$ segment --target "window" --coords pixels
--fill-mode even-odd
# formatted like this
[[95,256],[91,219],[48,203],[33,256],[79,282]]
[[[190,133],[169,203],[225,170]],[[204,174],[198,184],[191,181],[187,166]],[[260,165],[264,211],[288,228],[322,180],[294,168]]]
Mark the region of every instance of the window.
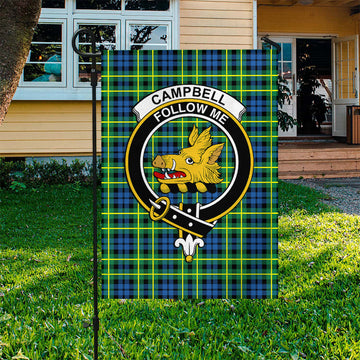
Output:
[[[105,49],[132,50],[170,49],[178,47],[179,40],[178,25],[178,0],[42,0],[42,11],[39,22],[34,35],[30,50],[15,99],[81,100],[89,98],[92,94],[84,90],[90,86],[90,79],[91,59],[79,56],[73,52],[71,45],[72,36],[77,29],[88,28],[95,33],[98,52]],[[87,36],[84,35],[77,39],[79,48],[89,53],[91,45]],[[100,56],[97,60],[97,69],[100,74],[101,66]]]
[[64,23],[42,23],[37,26],[35,31],[26,64],[23,71],[22,80],[22,85],[60,86],[64,86],[65,82],[65,70],[63,65],[64,51],[63,41],[64,37]]
[[[278,74],[282,77],[287,80],[292,79],[292,44],[288,42],[279,42],[277,43],[281,46],[281,50],[279,55],[278,56]],[[275,50],[274,49],[270,44],[263,42],[262,45],[262,49],[270,50],[271,49]]]
[[65,0],[42,0],[42,8],[65,8]]
[[145,50],[149,49],[156,50],[164,50],[168,49],[169,25],[155,24],[131,24],[130,22],[128,31],[129,35],[128,40],[129,40],[129,44],[128,48],[131,50],[138,50],[142,49]]
[[[96,39],[97,51],[101,51],[106,49],[111,50],[118,48],[118,42],[117,42],[119,31],[119,27],[117,23],[106,22],[107,24],[96,23],[90,24],[77,23],[77,28],[81,29],[86,28],[90,30],[94,33]],[[75,76],[75,86],[80,86],[91,81],[91,60],[87,57],[77,56]],[[87,34],[84,34],[79,36],[79,50],[86,52],[91,52],[91,44]],[[100,56],[97,60],[98,81],[100,80],[101,64]]]
[[169,10],[170,4],[169,0],[126,0],[125,5],[125,9],[128,10],[145,10],[162,11]]
[[76,0],[76,9],[91,9],[96,10],[94,9],[101,10],[121,10],[121,0]]

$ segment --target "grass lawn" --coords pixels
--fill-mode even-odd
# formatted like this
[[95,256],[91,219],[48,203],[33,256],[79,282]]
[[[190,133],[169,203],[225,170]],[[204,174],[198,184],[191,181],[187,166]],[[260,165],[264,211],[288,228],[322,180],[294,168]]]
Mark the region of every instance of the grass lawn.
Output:
[[[109,301],[101,300],[99,304],[101,321],[99,359],[123,359],[121,346],[129,359],[337,359],[360,359],[360,217],[346,215],[321,203],[322,194],[309,189],[285,183],[280,183],[279,251],[280,294],[277,300],[208,300],[201,305],[200,301]],[[74,186],[44,187],[41,191],[30,189],[18,192],[0,191],[0,359],[92,359],[92,329],[82,327],[82,320],[92,318],[92,302],[91,189]]]

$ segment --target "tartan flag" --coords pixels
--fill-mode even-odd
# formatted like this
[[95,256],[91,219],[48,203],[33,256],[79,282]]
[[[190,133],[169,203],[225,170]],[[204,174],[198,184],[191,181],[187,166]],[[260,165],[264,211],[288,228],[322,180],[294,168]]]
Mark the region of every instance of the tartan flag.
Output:
[[107,298],[274,298],[278,293],[277,236],[277,56],[270,50],[180,50],[164,51],[149,50],[145,51],[106,51],[102,55],[102,297]]

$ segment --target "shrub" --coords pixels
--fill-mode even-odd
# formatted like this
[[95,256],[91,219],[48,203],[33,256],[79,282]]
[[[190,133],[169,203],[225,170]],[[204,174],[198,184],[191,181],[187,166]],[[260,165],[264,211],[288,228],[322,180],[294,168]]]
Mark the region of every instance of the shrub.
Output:
[[[92,166],[89,162],[81,161],[77,159],[68,164],[64,158],[60,162],[53,159],[48,162],[39,162],[34,160],[32,163],[28,164],[23,161],[6,161],[0,158],[0,188],[16,190],[26,187],[37,187],[46,184],[50,185],[59,184],[78,184],[85,185],[91,183],[93,171]],[[99,182],[101,177],[101,165],[98,161],[97,173]]]
[[6,161],[4,159],[0,158],[0,188],[9,188],[12,183],[12,182],[18,180],[20,176],[21,177],[25,167],[25,163],[24,162],[20,162]]

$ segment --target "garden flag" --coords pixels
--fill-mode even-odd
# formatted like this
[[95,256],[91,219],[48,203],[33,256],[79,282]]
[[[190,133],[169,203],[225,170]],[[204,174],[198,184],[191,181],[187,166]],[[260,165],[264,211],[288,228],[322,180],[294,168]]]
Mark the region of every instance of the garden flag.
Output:
[[102,297],[109,298],[270,298],[277,296],[277,103],[277,56],[268,50],[182,50],[164,51],[148,50],[144,51],[107,51],[103,53],[102,78]]

